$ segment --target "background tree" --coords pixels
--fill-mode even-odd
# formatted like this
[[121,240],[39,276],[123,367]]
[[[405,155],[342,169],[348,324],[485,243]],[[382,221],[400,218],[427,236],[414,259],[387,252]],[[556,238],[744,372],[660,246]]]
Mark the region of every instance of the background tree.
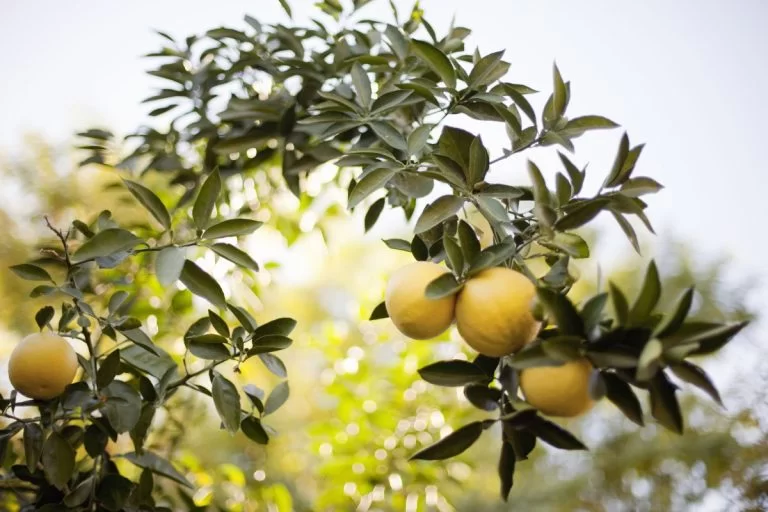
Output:
[[[166,273],[167,262],[149,262],[145,253],[179,254],[166,242],[176,234],[182,245],[207,245],[213,234],[229,237],[245,234],[258,227],[255,220],[227,221],[208,227],[214,209],[220,218],[245,214],[274,225],[290,243],[314,226],[339,199],[320,191],[346,190],[350,207],[365,206],[364,227],[372,228],[387,203],[413,217],[419,197],[446,190],[418,216],[413,239],[387,239],[390,248],[404,249],[418,259],[446,260],[454,274],[429,286],[431,296],[458,293],[467,277],[492,266],[505,265],[521,270],[541,283],[540,299],[550,326],[536,343],[512,357],[449,364],[450,374],[422,369],[421,376],[434,384],[467,385],[466,395],[481,410],[501,409],[501,417],[467,413],[468,426],[419,452],[421,458],[442,458],[466,449],[488,428],[501,438],[502,496],[508,495],[516,459],[525,459],[536,437],[562,448],[582,448],[576,437],[521,404],[511,377],[520,368],[558,363],[587,354],[602,371],[594,374],[595,397],[605,393],[636,421],[642,421],[635,396],[628,384],[651,391],[653,417],[676,432],[683,428],[674,386],[663,369],[668,364],[686,379],[716,395],[705,375],[684,357],[714,351],[730,339],[744,324],[682,323],[690,309],[691,291],[670,309],[666,320],[653,313],[662,292],[656,267],[652,264],[631,310],[619,287],[611,287],[615,319],[600,316],[608,296],[599,293],[578,310],[572,288],[576,280],[572,260],[589,256],[589,244],[571,231],[589,222],[602,211],[610,211],[637,249],[639,241],[625,215],[634,215],[648,225],[640,195],[660,189],[654,180],[631,175],[643,146],[631,147],[625,135],[604,185],[594,196],[582,195],[584,173],[564,153],[555,191],[549,190],[536,164],[528,163],[533,188],[486,182],[489,167],[533,146],[559,145],[572,152],[572,140],[589,130],[616,126],[601,116],[564,117],[571,90],[555,66],[552,93],[538,116],[526,97],[533,89],[501,80],[509,69],[500,52],[483,56],[463,52],[468,29],[453,27],[439,38],[418,8],[396,24],[362,20],[353,30],[335,22],[343,15],[346,25],[358,16],[359,1],[347,12],[334,1],[320,6],[333,20],[310,27],[263,26],[248,16],[246,31],[222,28],[175,43],[154,55],[167,61],[151,73],[172,83],[149,100],[165,102],[151,114],[172,116],[169,130],[140,129],[127,156],[106,130],[84,131],[90,156],[83,163],[107,165],[157,182],[157,194],[130,180],[126,187],[167,232],[128,220],[115,245],[100,242],[113,227],[106,213],[90,226],[76,222],[84,243],[111,279],[86,287],[98,302],[117,283],[138,292],[166,292],[155,279],[169,285],[180,276],[187,289],[222,307],[224,290],[201,269]],[[173,316],[162,315],[165,303],[149,300],[116,324],[106,316],[102,330],[133,331],[141,319],[159,339],[185,339],[184,351],[217,362],[234,356],[236,369],[245,355],[259,355],[279,377],[285,374],[279,361],[258,352],[286,347],[287,320],[270,325],[260,338],[245,311],[234,307],[211,314],[186,333],[178,331],[178,320],[190,307],[189,294],[173,292]],[[36,500],[53,503],[63,499],[48,484],[58,482],[70,500],[115,509],[148,502],[149,471],[135,484],[118,476],[118,465],[89,470],[85,457],[80,475],[50,478],[59,464],[43,457],[43,480],[15,465],[16,476],[41,486]],[[397,471],[358,484],[349,479],[343,486],[344,497],[364,505],[378,498],[387,483],[393,509],[418,499],[409,486],[423,487],[427,506],[446,502],[432,483],[442,476],[440,465],[413,465],[414,481],[405,483]],[[447,124],[460,114],[506,126],[512,146],[492,161],[479,136]],[[403,458],[448,432],[434,410],[426,421],[418,407],[395,467],[402,471]],[[225,426],[236,431],[240,422],[239,406],[233,413],[234,394],[215,391],[229,388],[221,374],[212,376],[213,388],[193,386],[195,391],[212,394]],[[473,227],[456,217],[468,205],[476,207],[492,228],[495,244],[480,252]],[[114,373],[131,373],[145,403],[155,401],[142,377],[153,373],[122,350]],[[245,251],[216,243],[210,248],[221,257],[255,270],[256,264]],[[361,346],[350,346],[337,373],[360,373]],[[159,430],[171,429],[169,453],[172,458],[184,423],[170,414]],[[256,416],[245,416],[243,431],[256,442],[267,440]],[[348,453],[354,474],[366,474],[366,462],[373,466],[362,448]],[[273,410],[252,387],[244,389],[256,408]],[[159,502],[185,496],[161,487],[154,491]],[[37,266],[15,267],[25,277],[44,277]],[[405,390],[406,402],[428,389],[424,383]],[[130,253],[139,264],[121,263],[120,273],[108,269]],[[285,502],[286,494],[272,488],[264,499]],[[108,477],[103,489],[123,489],[116,495],[99,493],[97,483]],[[358,435],[350,422],[334,439]],[[287,385],[279,385],[273,405],[287,397]],[[6,430],[6,442],[22,429],[13,422]],[[323,507],[337,504],[335,496],[318,497]],[[80,440],[58,434],[68,446],[72,449]],[[164,373],[155,372],[156,383],[162,395]],[[346,386],[339,375],[334,391],[343,394]],[[210,365],[187,371],[187,375],[204,374]],[[85,424],[100,419],[97,405]],[[107,452],[93,452],[95,459],[111,460]],[[317,448],[323,454],[335,448],[326,442]],[[187,401],[168,405],[187,412]],[[415,358],[406,367],[435,361]],[[232,331],[227,322],[239,322],[242,332]],[[169,477],[168,467],[148,469]],[[61,291],[37,287],[35,295]],[[26,469],[40,471],[34,456]],[[87,478],[95,496],[83,492]],[[217,334],[202,332],[210,321]],[[356,413],[340,411],[342,422]],[[37,405],[56,410],[57,402]],[[379,305],[373,317],[387,314]],[[223,359],[228,338],[233,346]],[[100,389],[97,374],[91,392]]]

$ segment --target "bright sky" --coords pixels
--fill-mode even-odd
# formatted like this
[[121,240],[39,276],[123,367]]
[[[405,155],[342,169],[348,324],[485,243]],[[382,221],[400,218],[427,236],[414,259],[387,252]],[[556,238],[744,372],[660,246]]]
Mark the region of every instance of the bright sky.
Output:
[[[473,41],[486,53],[506,47],[506,58],[512,62],[511,79],[549,92],[552,61],[556,59],[565,78],[573,82],[570,114],[603,114],[625,126],[633,143],[647,143],[636,174],[649,174],[668,187],[651,201],[650,215],[659,232],[692,241],[706,256],[732,255],[736,270],[768,280],[768,271],[763,260],[768,245],[761,223],[764,213],[763,186],[768,185],[761,147],[764,143],[762,125],[768,114],[764,93],[768,88],[765,51],[768,46],[768,2],[757,0],[726,2],[718,0],[573,1],[569,0],[422,0],[428,21],[440,29],[447,26],[452,16],[474,31]],[[223,2],[180,0],[114,2],[87,0],[17,2],[0,0],[0,151],[12,152],[25,132],[41,133],[56,142],[66,142],[74,130],[98,123],[124,133],[141,123],[148,109],[138,104],[156,84],[143,73],[149,64],[138,56],[159,47],[159,39],[149,28],[159,28],[179,37],[223,24],[239,24],[246,13],[265,21],[287,21],[276,0],[230,0]],[[577,140],[576,160],[602,172],[610,165],[621,132],[617,130]],[[389,17],[388,2],[377,0],[367,8],[370,17]],[[295,13],[310,12],[311,0],[292,0]],[[520,161],[495,171],[501,176],[522,172]],[[611,228],[617,243],[626,244],[616,226]],[[412,3],[395,0],[402,12],[408,12]],[[504,139],[492,139],[497,155]]]

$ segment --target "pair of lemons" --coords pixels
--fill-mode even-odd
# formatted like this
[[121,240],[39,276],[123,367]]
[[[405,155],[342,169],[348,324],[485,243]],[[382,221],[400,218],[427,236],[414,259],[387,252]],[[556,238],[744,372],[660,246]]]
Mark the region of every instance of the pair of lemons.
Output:
[[[531,312],[531,304],[536,294],[535,285],[523,274],[507,268],[495,267],[487,269],[468,279],[461,290],[456,294],[438,299],[430,299],[424,294],[428,284],[448,271],[445,267],[431,262],[416,262],[401,268],[391,276],[386,291],[385,302],[390,319],[401,333],[415,339],[431,339],[444,332],[455,321],[459,333],[468,345],[481,354],[492,357],[499,357],[515,353],[537,337],[540,325]],[[552,416],[569,417],[577,416],[589,410],[593,404],[589,391],[589,380],[593,368],[585,358],[554,367],[538,367],[522,370],[520,377],[520,387],[527,401],[545,414]]]

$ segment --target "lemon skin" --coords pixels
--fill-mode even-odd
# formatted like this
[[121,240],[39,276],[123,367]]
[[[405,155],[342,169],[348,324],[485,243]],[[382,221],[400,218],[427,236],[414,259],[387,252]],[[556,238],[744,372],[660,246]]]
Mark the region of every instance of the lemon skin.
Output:
[[386,289],[385,302],[390,319],[401,333],[411,338],[421,340],[434,338],[449,328],[453,320],[456,299],[454,295],[437,299],[426,298],[425,292],[427,285],[435,279],[448,271],[445,267],[429,262],[415,262],[398,269],[390,278]]
[[35,333],[24,338],[14,349],[9,359],[8,371],[10,381],[14,388],[27,397],[40,400],[48,400],[58,396],[63,392],[66,386],[72,382],[78,367],[77,355],[69,343],[62,337],[52,333]]
[[572,418],[583,414],[592,408],[594,404],[589,392],[589,380],[594,367],[585,359],[580,359],[567,362],[561,366],[543,367],[536,367],[523,370],[520,375],[520,387],[527,402],[547,416]]
[[458,296],[456,306],[456,320],[459,333],[469,346],[485,356],[500,357],[515,352],[537,337],[540,324],[531,313],[531,304],[536,292],[535,287],[531,281],[521,273],[503,267],[495,267],[483,271],[467,280]]

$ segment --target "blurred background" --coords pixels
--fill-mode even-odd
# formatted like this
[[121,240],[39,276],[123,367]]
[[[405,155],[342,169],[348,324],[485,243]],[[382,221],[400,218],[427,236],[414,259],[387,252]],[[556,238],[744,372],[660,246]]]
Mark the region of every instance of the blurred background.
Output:
[[[569,2],[424,0],[420,3],[433,26],[445,28],[453,17],[474,31],[470,41],[485,53],[506,48],[513,80],[547,91],[553,60],[572,83],[571,111],[601,114],[623,125],[635,143],[647,143],[638,168],[667,187],[650,201],[649,214],[659,236],[642,240],[643,256],[636,255],[617,226],[603,218],[587,236],[593,243],[592,258],[579,266],[583,280],[572,292],[577,301],[610,279],[630,290],[637,285],[649,256],[660,261],[667,305],[692,283],[697,287],[696,315],[709,319],[757,319],[725,352],[702,362],[722,391],[724,410],[694,390],[684,394],[689,433],[679,438],[651,424],[640,430],[606,403],[570,426],[592,448],[588,454],[537,449],[529,462],[519,465],[509,505],[499,502],[496,475],[497,440],[488,436],[459,458],[443,463],[408,463],[408,455],[469,420],[484,417],[458,393],[421,382],[415,370],[439,358],[468,356],[454,331],[431,343],[405,340],[387,321],[367,322],[368,314],[382,300],[387,274],[409,260],[407,255],[388,250],[380,239],[405,236],[409,230],[400,212],[385,212],[374,230],[364,234],[362,219],[345,213],[343,192],[335,188],[332,169],[314,174],[316,192],[311,201],[301,202],[270,188],[266,179],[237,184],[246,202],[252,189],[269,224],[242,243],[266,269],[253,278],[243,278],[211,260],[201,263],[260,318],[289,315],[300,320],[295,345],[284,355],[292,387],[290,403],[269,421],[281,433],[266,450],[222,431],[205,404],[194,402],[181,411],[185,417],[167,418],[152,441],[180,448],[178,463],[199,488],[188,503],[189,509],[254,510],[592,510],[764,510],[768,505],[768,346],[760,313],[768,304],[763,227],[765,177],[761,126],[768,113],[763,94],[768,88],[766,2],[746,0],[728,4],[714,0]],[[99,2],[95,0],[16,2],[0,0],[0,226],[0,268],[25,260],[43,235],[42,214],[61,224],[109,208],[124,219],[141,214],[121,205],[122,194],[105,187],[117,179],[113,171],[96,167],[77,169],[73,133],[96,124],[124,135],[145,122],[149,108],[139,104],[158,83],[143,72],[151,66],[139,57],[161,46],[153,27],[179,37],[221,26],[241,25],[246,13],[266,23],[288,21],[277,0]],[[4,364],[15,343],[34,328],[34,313],[43,302],[25,300],[30,289],[6,271],[0,272],[0,392],[7,396]],[[204,306],[181,293],[165,308],[157,284],[146,275],[146,311],[170,348]],[[620,130],[580,139],[576,157],[602,170],[612,162]],[[253,364],[238,379],[272,387],[271,376]],[[524,161],[511,160],[497,171],[518,182],[525,180]],[[370,18],[391,19],[388,3],[378,0],[365,8]],[[484,134],[485,145],[498,151],[508,144],[502,132]],[[312,0],[291,1],[298,23],[312,8]],[[536,148],[531,155],[544,171],[555,152]],[[473,128],[473,122],[458,117],[450,123]],[[413,3],[393,0],[404,13]]]

